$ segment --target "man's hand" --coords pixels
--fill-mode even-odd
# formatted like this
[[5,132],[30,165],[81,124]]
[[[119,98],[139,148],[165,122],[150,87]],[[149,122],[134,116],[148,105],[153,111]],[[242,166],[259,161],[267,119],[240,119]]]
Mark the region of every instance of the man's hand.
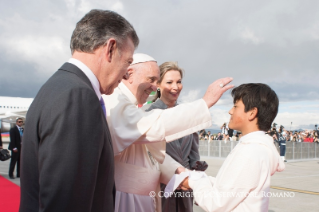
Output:
[[[187,171],[187,169],[183,167],[178,167],[175,172],[175,174],[179,174],[183,172]],[[185,187],[182,185],[182,182],[177,188],[177,190],[181,189],[185,191],[186,191],[190,189]],[[184,179],[183,183],[185,181]],[[188,180],[188,177],[187,178]]]
[[175,174],[179,174],[186,171],[187,169],[181,166],[182,167],[179,167],[176,169]]
[[183,190],[188,190],[192,188],[189,187],[188,180],[190,178],[186,177],[188,178],[185,178],[183,182],[181,183],[179,187]]
[[223,93],[230,89],[234,87],[234,85],[227,85],[234,79],[230,77],[228,77],[226,78],[219,79],[214,82],[208,86],[207,90],[203,98],[209,108],[216,104],[218,100],[219,100]]

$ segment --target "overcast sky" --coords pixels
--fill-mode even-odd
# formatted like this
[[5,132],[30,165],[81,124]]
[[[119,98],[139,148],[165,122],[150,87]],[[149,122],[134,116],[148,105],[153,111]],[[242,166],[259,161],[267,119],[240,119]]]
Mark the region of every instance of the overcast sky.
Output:
[[[34,97],[43,83],[66,61],[70,58],[69,40],[76,23],[89,11],[94,8],[114,10],[126,18],[135,27],[141,42],[136,52],[149,54],[155,58],[160,64],[166,61],[178,61],[179,65],[185,70],[185,76],[183,80],[184,88],[180,98],[181,102],[188,102],[202,97],[208,85],[218,78],[229,76],[234,78],[233,84],[238,85],[243,83],[254,82],[266,83],[272,87],[278,95],[280,100],[280,110],[275,122],[283,125],[288,129],[313,129],[314,125],[319,123],[319,1],[297,0],[266,1],[250,0],[204,0],[125,0],[121,1],[115,0],[24,0],[7,1],[1,0],[0,19],[0,96]],[[217,128],[229,119],[228,111],[232,106],[232,99],[229,92],[224,95],[219,103],[211,109],[213,120],[213,128]]]

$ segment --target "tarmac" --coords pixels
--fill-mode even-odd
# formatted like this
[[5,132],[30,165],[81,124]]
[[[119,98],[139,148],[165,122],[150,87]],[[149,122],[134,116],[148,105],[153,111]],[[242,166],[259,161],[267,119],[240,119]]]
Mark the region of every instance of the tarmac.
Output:
[[[285,163],[286,167],[284,171],[275,173],[271,179],[271,188],[270,190],[271,194],[269,208],[268,212],[299,212],[303,211],[312,212],[319,212],[319,159],[314,160],[309,160],[289,161]],[[201,157],[201,160],[205,160],[209,165],[206,173],[211,176],[216,176],[219,169],[224,161],[225,159],[208,157]],[[20,178],[9,179],[8,173],[10,160],[4,161],[5,162],[0,161],[0,175],[20,186]],[[194,212],[203,212],[204,210],[194,204]],[[280,197],[278,193],[289,194],[289,197]]]

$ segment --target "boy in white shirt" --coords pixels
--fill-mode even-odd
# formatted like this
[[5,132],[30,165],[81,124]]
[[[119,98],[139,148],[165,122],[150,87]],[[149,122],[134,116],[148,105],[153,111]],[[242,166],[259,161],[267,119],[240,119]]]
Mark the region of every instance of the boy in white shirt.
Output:
[[229,123],[229,128],[242,132],[242,136],[238,144],[227,157],[215,178],[209,176],[198,179],[191,176],[185,179],[181,186],[187,188],[193,188],[194,198],[198,205],[206,211],[219,211],[223,212],[230,211],[239,211],[264,212],[268,211],[270,183],[270,178],[275,172],[284,170],[284,164],[279,155],[273,143],[273,138],[264,133],[270,129],[271,125],[277,114],[279,102],[277,95],[268,85],[257,83],[252,83],[248,84],[243,84],[233,89],[232,93],[234,105],[229,112],[231,116]]

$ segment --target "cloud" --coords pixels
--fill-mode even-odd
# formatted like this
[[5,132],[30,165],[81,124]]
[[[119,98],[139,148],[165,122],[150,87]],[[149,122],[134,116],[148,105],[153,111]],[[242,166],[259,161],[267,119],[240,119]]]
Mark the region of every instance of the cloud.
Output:
[[112,5],[111,10],[113,10],[119,12],[123,11],[124,7],[123,3],[121,1],[117,1]]
[[[274,122],[285,127],[286,130],[294,130],[302,128],[303,129],[313,129],[315,124],[319,124],[319,113],[302,112],[298,113],[293,113],[286,112],[282,113],[279,113],[276,118]],[[291,123],[292,121],[292,125]]]
[[191,102],[195,100],[199,99],[199,92],[200,94],[199,90],[189,90],[187,94],[185,95],[181,95],[181,97],[179,99],[180,102],[183,103]]
[[250,29],[248,28],[246,28],[242,31],[241,36],[244,40],[252,41],[251,42],[256,45],[257,45],[263,42],[263,38],[260,38],[256,36],[254,32]]
[[[107,1],[91,0],[52,0],[44,1],[32,0],[26,1],[19,0],[7,2],[0,7],[0,68],[0,95],[8,95],[26,97],[34,97],[40,87],[70,56],[69,41],[76,24],[90,9],[110,9],[116,11],[125,17],[135,28],[140,38],[140,44],[136,52],[147,53],[154,57],[160,64],[167,61],[177,61],[185,71],[185,76],[183,80],[185,94],[181,94],[181,100],[185,102],[194,100],[203,96],[208,85],[220,77],[230,76],[234,78],[233,85],[239,85],[243,83],[256,82],[269,84],[277,93],[281,102],[289,102],[293,104],[304,101],[319,99],[319,77],[318,72],[319,62],[318,58],[319,52],[319,1],[284,0],[280,1],[271,0],[262,2],[249,0],[238,1],[234,0],[226,1],[203,1],[199,4],[195,1],[181,1],[111,0]],[[227,119],[228,109],[233,105],[228,91],[214,107],[219,110],[220,116],[214,118],[222,123]],[[311,107],[304,112],[312,112],[317,110]],[[297,111],[286,111],[292,114]],[[216,126],[221,124],[216,122]]]
[[214,129],[220,129],[220,128],[224,122],[228,123],[230,118],[230,115],[229,115],[227,110],[216,108],[213,106],[210,110],[210,111],[212,118],[212,123],[213,123],[211,128]]

